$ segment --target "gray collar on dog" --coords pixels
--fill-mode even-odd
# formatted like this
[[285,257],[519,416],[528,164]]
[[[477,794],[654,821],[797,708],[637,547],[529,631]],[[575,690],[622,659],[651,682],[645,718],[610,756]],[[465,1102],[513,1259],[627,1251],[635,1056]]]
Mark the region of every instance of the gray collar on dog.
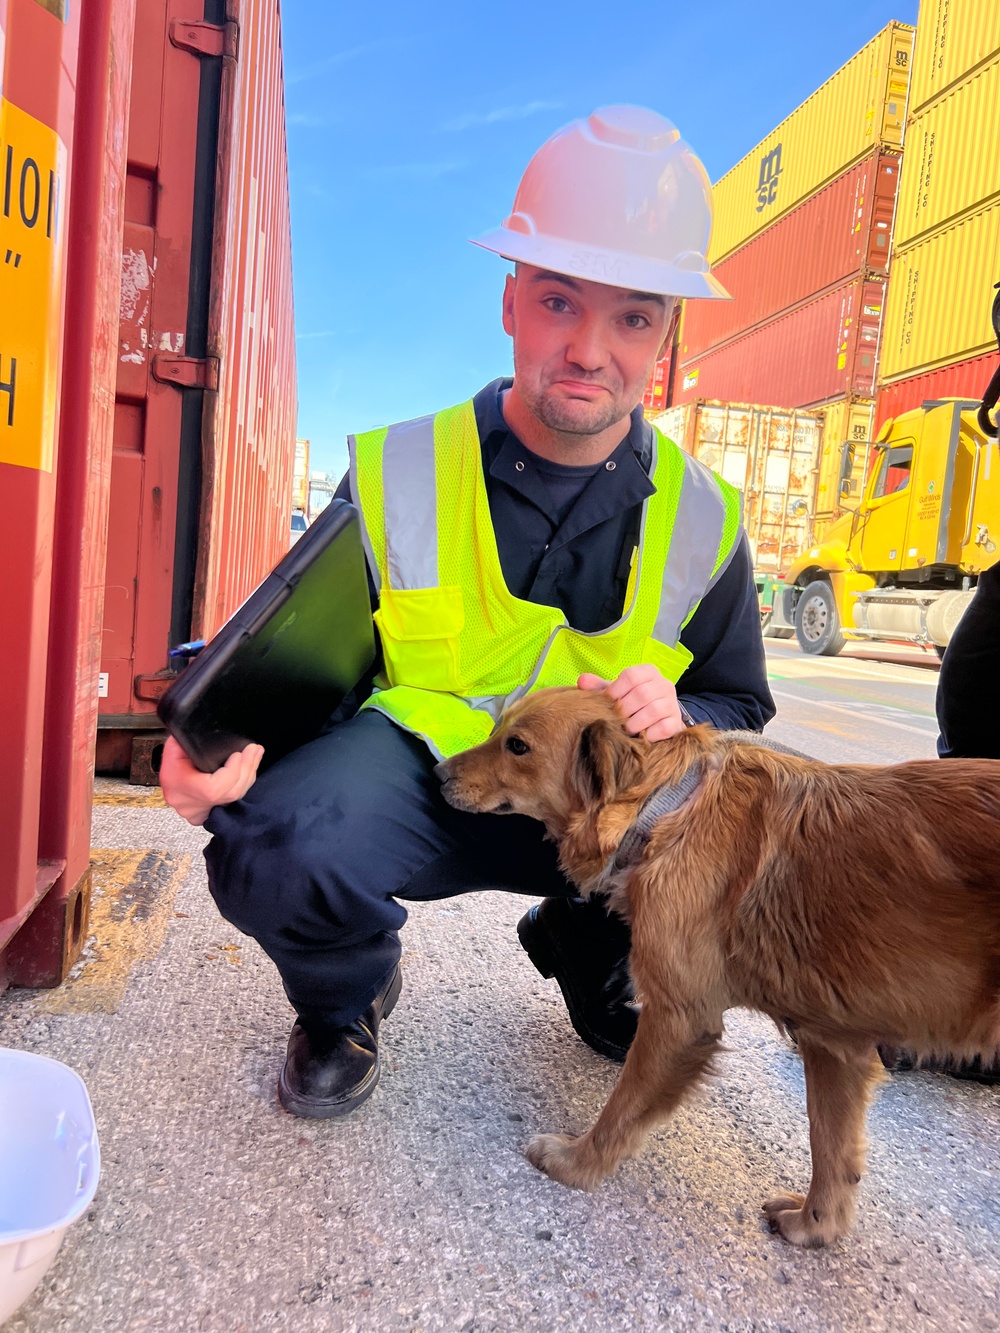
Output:
[[702,761],[697,760],[683,775],[677,783],[664,785],[656,789],[646,800],[633,823],[626,832],[615,852],[606,863],[594,888],[594,892],[607,892],[612,888],[615,877],[641,860],[655,825],[660,818],[679,809],[696,790],[702,779],[704,768]]
[[[654,791],[641,808],[635,820],[626,832],[615,853],[608,859],[594,887],[594,892],[607,892],[611,890],[615,877],[640,861],[648,844],[653,827],[660,818],[679,809],[697,788],[703,776],[704,767],[702,760],[696,760],[676,784],[662,786]],[[737,743],[750,745],[806,759],[811,757],[755,732],[739,730],[717,732],[717,739],[730,744]]]

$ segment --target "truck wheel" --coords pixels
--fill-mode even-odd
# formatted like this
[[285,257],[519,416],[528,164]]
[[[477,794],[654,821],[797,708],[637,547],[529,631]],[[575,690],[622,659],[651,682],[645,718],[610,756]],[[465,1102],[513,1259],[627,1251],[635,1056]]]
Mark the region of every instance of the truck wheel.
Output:
[[795,627],[796,637],[803,652],[812,655],[837,655],[846,642],[840,628],[840,618],[831,585],[823,580],[817,580],[806,586],[799,597],[795,612]]

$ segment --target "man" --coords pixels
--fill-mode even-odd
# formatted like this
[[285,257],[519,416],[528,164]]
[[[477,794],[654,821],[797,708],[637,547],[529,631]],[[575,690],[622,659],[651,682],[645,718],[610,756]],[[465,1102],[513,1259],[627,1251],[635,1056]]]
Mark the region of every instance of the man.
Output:
[[540,824],[517,816],[467,815],[445,804],[432,770],[437,759],[485,739],[506,704],[528,689],[553,684],[608,689],[630,730],[658,742],[693,720],[727,728],[761,728],[772,714],[747,540],[739,523],[739,494],[646,425],[639,404],[654,363],[669,347],[680,297],[724,297],[705,260],[711,223],[710,188],[704,170],[669,122],[641,108],[615,106],[571,124],[543,145],[525,172],[510,219],[477,243],[516,262],[503,294],[503,324],[513,341],[515,378],[488,384],[470,403],[351,440],[350,492],[362,515],[382,654],[372,691],[358,711],[254,779],[260,747],[249,747],[214,775],[198,774],[174,744],[165,749],[160,781],[170,805],[214,834],[206,852],[211,890],[224,916],[259,941],[275,962],[297,1016],[279,1083],[281,1103],[294,1114],[322,1118],[346,1114],[371,1095],[379,1076],[378,1029],[400,995],[398,932],[407,915],[400,901],[434,899],[487,887],[543,897],[518,925],[521,942],[540,971],[557,978],[580,1037],[613,1059],[624,1059],[636,1025],[627,976],[628,930],[599,903],[584,903],[560,874]]

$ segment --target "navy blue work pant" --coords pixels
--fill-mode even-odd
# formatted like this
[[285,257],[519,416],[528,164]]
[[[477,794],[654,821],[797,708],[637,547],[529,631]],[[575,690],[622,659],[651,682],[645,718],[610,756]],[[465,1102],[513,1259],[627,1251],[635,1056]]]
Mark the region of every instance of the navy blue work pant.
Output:
[[936,709],[940,732],[938,751],[942,758],[981,758],[1000,759],[1000,565],[994,565],[980,576],[973,599],[960,620],[942,661],[936,701]]
[[[401,902],[440,899],[487,888],[544,896],[574,895],[575,889],[558,870],[556,846],[543,839],[543,825],[526,817],[471,814],[455,810],[443,800],[428,747],[377,712],[365,710],[274,764],[261,775],[243,800],[214,810],[206,824],[213,837],[205,851],[211,892],[224,918],[258,941],[276,965],[291,1003],[299,1014],[340,1025],[350,1022],[368,1007],[400,959],[398,932],[408,915]],[[619,934],[623,958],[630,944],[627,925],[594,902],[595,930],[607,948],[609,932]]]

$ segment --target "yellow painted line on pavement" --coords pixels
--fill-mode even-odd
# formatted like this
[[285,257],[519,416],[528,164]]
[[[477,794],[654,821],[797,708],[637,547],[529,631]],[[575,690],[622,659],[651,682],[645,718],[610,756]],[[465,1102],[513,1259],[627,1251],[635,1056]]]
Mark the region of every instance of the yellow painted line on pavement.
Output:
[[124,790],[95,790],[93,798],[93,806],[153,807],[158,808],[167,808],[162,792],[159,788],[152,788],[145,791],[137,792],[132,788]]
[[192,855],[150,849],[96,850],[92,852],[92,896],[90,912],[90,934],[81,958],[62,987],[40,994],[37,1007],[47,1013],[117,1013],[138,965],[156,957],[165,942],[177,889],[191,868]]

